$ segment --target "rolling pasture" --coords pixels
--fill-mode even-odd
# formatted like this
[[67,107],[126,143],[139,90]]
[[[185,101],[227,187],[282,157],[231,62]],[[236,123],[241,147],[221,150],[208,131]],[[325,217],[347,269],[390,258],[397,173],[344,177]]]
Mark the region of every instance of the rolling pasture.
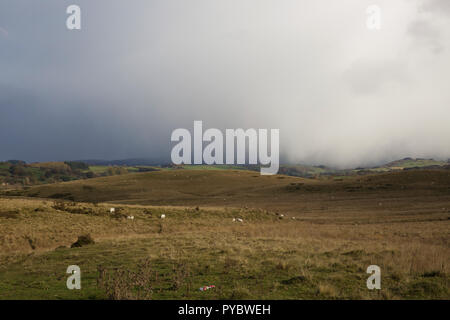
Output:
[[[29,187],[5,192],[0,199],[0,299],[212,299],[217,298],[234,299],[449,299],[450,223],[450,170],[412,170],[342,178],[310,179],[285,176],[261,176],[256,172],[241,170],[222,170],[181,169],[119,175]],[[366,288],[367,267],[372,264],[380,266],[382,274],[382,289],[373,291]],[[68,265],[79,265],[82,273],[82,290],[68,290],[66,286]],[[90,234],[95,243],[71,248],[80,235]],[[197,289],[206,285],[216,285],[214,289],[202,292]],[[117,210],[110,214],[111,206]]]

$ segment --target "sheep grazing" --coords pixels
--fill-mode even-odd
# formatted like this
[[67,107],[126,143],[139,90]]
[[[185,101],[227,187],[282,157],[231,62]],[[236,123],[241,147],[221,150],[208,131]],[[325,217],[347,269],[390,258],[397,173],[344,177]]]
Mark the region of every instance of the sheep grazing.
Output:
[[243,222],[243,219],[239,218],[233,218],[233,222]]
[[134,216],[127,216],[127,219],[134,220]]
[[165,219],[166,217],[165,213],[164,215],[163,213],[161,216],[161,219]]
[[115,208],[110,208],[110,212],[111,214],[115,213]]

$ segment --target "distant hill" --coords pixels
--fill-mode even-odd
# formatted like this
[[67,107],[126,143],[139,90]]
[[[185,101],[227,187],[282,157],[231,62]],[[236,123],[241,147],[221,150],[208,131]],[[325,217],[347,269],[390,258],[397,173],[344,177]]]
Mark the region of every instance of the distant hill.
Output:
[[243,206],[262,205],[275,209],[294,210],[304,205],[304,201],[312,199],[330,201],[329,195],[351,197],[359,194],[375,199],[377,206],[380,198],[394,198],[400,195],[411,197],[430,195],[447,195],[450,187],[450,170],[427,170],[395,171],[361,176],[355,175],[342,179],[309,179],[279,175],[263,176],[255,172],[243,170],[169,170],[105,177],[54,184],[35,186],[21,190],[13,190],[4,194],[11,196],[25,196],[87,202],[110,202],[151,205],[220,205]]
[[417,159],[409,158],[404,158],[404,159],[393,161],[384,165],[384,166],[381,167],[392,168],[401,168],[401,169],[417,167],[424,167],[441,166],[445,166],[449,164],[448,162],[433,160],[435,159],[429,159],[415,158]]
[[28,164],[23,161],[14,161],[0,162],[0,183],[2,186],[11,185],[29,185],[49,183],[82,179],[91,178],[95,176],[89,169],[89,165],[79,162],[54,162],[36,163]]
[[282,174],[307,178],[314,178],[328,176],[344,176],[361,175],[386,172],[402,170],[439,169],[450,169],[450,162],[434,160],[435,159],[409,158],[405,158],[403,159],[397,160],[375,167],[360,167],[353,169],[336,169],[321,165],[315,166],[301,164],[295,165],[286,164],[280,166],[279,174]]
[[156,169],[148,168],[143,168],[116,166],[92,166],[84,162],[77,161],[55,162],[44,162],[27,164],[26,162],[17,160],[10,160],[12,161],[0,162],[0,187],[4,187],[20,185],[24,186],[29,185],[46,184],[51,183],[62,182],[106,176],[126,174],[132,172],[152,171]]
[[[140,172],[187,169],[188,170],[229,170],[260,171],[260,165],[176,165],[156,159],[138,158],[134,159],[112,160],[92,160],[57,162],[28,163],[18,160],[11,160],[4,162],[0,162],[0,187],[15,185],[31,185],[70,181],[75,180]],[[321,165],[316,166],[303,164],[286,164],[280,165],[279,174],[296,177],[328,179],[332,177],[357,176],[394,171],[405,170],[444,169],[450,169],[450,163],[431,159],[409,158],[400,159],[379,166],[366,168],[362,167],[351,169],[336,169]]]
[[93,159],[87,160],[78,160],[81,162],[86,163],[92,166],[156,166],[160,165],[169,164],[170,160],[159,158],[130,158],[132,159],[110,160]]

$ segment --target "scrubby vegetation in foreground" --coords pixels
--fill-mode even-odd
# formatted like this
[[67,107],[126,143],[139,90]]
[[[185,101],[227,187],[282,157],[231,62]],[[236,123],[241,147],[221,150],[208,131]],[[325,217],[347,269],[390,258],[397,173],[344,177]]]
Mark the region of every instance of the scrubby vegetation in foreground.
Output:
[[[368,215],[357,213],[365,207],[356,201],[350,205],[359,208],[355,211],[345,210],[349,204],[342,202],[335,207],[345,219],[336,219],[337,210],[311,210],[294,214],[257,208],[239,207],[178,207],[76,203],[63,201],[5,198],[0,200],[0,299],[288,299],[449,299],[449,226],[448,213],[437,207],[443,204],[421,202],[419,211],[405,205],[401,210],[392,205],[388,216],[379,208]],[[366,267],[372,264],[380,265],[382,272],[382,290],[371,291],[366,288]],[[70,290],[66,289],[67,267],[74,264],[81,268],[82,290]],[[69,248],[87,233],[91,241]],[[216,285],[214,289],[201,292],[199,288],[206,285]],[[233,222],[233,218],[241,218],[243,222]],[[112,205],[116,210],[112,215],[109,209]]]

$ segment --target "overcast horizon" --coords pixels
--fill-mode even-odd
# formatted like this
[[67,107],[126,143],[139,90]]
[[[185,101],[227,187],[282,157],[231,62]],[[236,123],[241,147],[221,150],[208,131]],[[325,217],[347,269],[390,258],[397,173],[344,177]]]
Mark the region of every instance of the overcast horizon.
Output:
[[[98,159],[112,160],[138,158],[170,159],[171,133],[176,127],[192,130],[194,120],[202,120],[205,128],[263,128],[280,130],[280,157],[282,162],[324,165],[341,168],[372,166],[407,157],[446,160],[450,158],[450,0],[344,0],[340,1],[310,0],[189,0],[136,0],[128,3],[118,0],[43,1],[2,0],[0,9],[0,160],[19,159],[29,162],[42,161]],[[73,3],[81,7],[81,30],[68,30],[66,8]],[[368,5],[378,5],[381,10],[381,30],[369,30],[366,25]]]

